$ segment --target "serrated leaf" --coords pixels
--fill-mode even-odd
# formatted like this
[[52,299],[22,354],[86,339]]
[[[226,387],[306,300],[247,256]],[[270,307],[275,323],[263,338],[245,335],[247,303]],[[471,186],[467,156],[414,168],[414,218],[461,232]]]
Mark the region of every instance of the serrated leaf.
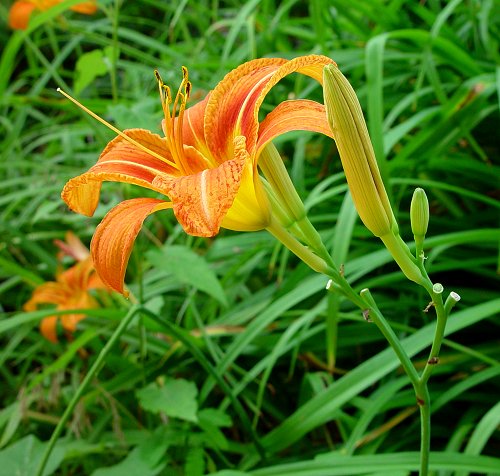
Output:
[[172,275],[182,284],[188,285],[205,292],[216,299],[222,304],[227,306],[227,299],[224,291],[216,275],[209,265],[206,260],[187,247],[179,245],[172,245],[157,249],[151,249],[147,254],[148,259],[156,268]]
[[181,379],[167,379],[162,387],[158,386],[156,383],[152,383],[142,389],[137,391],[136,395],[141,405],[144,409],[154,413],[163,413],[171,417],[193,422],[197,422],[197,410],[198,406],[196,398],[198,392],[194,383]]

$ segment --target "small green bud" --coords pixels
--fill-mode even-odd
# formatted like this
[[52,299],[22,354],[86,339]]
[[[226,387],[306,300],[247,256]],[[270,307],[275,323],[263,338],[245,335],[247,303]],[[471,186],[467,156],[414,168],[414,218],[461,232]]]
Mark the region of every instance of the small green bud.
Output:
[[410,210],[411,228],[414,236],[422,239],[426,236],[429,220],[429,205],[427,197],[424,190],[418,187],[414,192],[411,203]]

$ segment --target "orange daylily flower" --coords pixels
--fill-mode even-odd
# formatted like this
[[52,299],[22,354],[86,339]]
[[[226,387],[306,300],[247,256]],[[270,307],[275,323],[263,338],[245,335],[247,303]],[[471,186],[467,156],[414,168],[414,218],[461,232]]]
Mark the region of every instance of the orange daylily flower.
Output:
[[[57,273],[56,281],[43,283],[34,290],[31,299],[24,304],[24,311],[35,311],[40,304],[53,304],[57,310],[86,309],[99,307],[98,301],[88,292],[93,289],[103,289],[110,293],[109,288],[104,284],[95,271],[89,251],[73,233],[68,232],[66,236],[66,242],[55,240],[61,251],[60,255],[69,255],[79,262],[65,271]],[[69,333],[73,333],[76,329],[77,323],[84,318],[84,314],[75,313],[58,316],[48,316],[41,321],[40,328],[42,335],[52,342],[57,343],[57,321],[60,317],[63,328]]]
[[[34,10],[41,11],[45,11],[62,2],[64,0],[16,0],[10,8],[8,22],[10,28],[17,30],[26,30],[30,18]],[[89,0],[70,7],[71,10],[82,14],[93,15],[97,10],[96,0]]]
[[119,134],[103,151],[96,164],[85,173],[68,181],[62,192],[62,198],[73,211],[89,216],[93,215],[98,203],[102,181],[119,181],[138,185],[167,196],[170,201],[152,198],[139,198],[124,201],[110,211],[97,228],[91,244],[91,250],[96,268],[104,283],[123,294],[124,274],[134,241],[146,217],[156,211],[172,208],[177,219],[187,233],[195,236],[210,237],[216,235],[221,227],[238,231],[254,231],[269,228],[273,213],[268,189],[258,170],[259,157],[272,140],[281,134],[294,130],[309,130],[332,136],[324,105],[310,100],[300,99],[283,101],[259,124],[259,110],[268,92],[284,77],[295,72],[309,76],[321,84],[324,65],[335,63],[325,56],[310,55],[289,60],[277,58],[259,59],[245,63],[231,72],[200,102],[187,109],[186,105],[191,89],[187,69],[183,67],[183,80],[175,99],[157,74],[165,118],[163,122],[165,138],[142,129],[132,129],[121,132],[109,125],[64,93],[63,94]]

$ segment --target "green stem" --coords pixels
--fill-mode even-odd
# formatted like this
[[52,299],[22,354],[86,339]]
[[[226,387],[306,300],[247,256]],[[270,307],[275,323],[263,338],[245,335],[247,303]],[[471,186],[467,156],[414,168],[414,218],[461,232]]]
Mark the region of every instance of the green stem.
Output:
[[66,408],[49,441],[37,470],[36,476],[42,476],[51,453],[61,433],[78,402],[92,380],[98,373],[105,358],[116,342],[128,326],[138,311],[139,306],[133,306],[130,309],[97,357],[94,363],[82,382]]
[[377,306],[369,290],[367,289],[363,289],[360,294],[369,310],[367,317],[373,321],[389,343],[396,354],[405,372],[408,376],[416,392],[419,384],[419,376],[407,353],[402,346],[400,341],[387,321]]
[[333,373],[335,369],[337,348],[338,333],[339,315],[338,317],[340,302],[339,295],[335,293],[328,296],[327,303],[326,328],[326,344],[327,366],[329,371]]
[[303,245],[294,237],[272,216],[270,223],[266,229],[277,239],[312,269],[317,272],[328,275],[336,275],[335,270],[329,267],[325,261],[310,250],[310,249]]
[[432,299],[433,304],[436,311],[437,320],[435,333],[427,362],[420,378],[424,385],[426,384],[433,370],[438,362],[438,358],[444,335],[448,315],[444,307],[441,294],[433,292]]
[[421,269],[416,260],[410,252],[405,242],[401,239],[400,234],[389,233],[380,237],[386,247],[407,278],[416,283],[424,287],[429,292],[431,292],[431,288],[429,287],[429,283],[421,273]]
[[[310,248],[304,246],[284,227],[274,218],[267,230],[315,271],[329,275],[331,279],[327,288],[341,293],[361,309],[366,319],[374,322],[394,351],[413,387],[420,410],[421,428],[420,476],[428,476],[431,432],[431,417],[430,396],[427,384],[433,369],[437,363],[440,350],[443,340],[446,323],[450,310],[460,297],[452,292],[444,305],[442,297],[443,287],[439,284],[433,285],[424,267],[423,242],[418,244],[417,256],[413,257],[407,246],[398,234],[390,233],[380,237],[388,250],[407,278],[425,288],[430,295],[437,315],[437,324],[428,360],[422,374],[419,375],[395,333],[378,308],[368,289],[363,289],[359,296],[336,268],[330,255],[326,250],[318,234],[311,233],[312,226],[306,217],[296,222],[301,224],[300,229],[304,236],[309,237],[308,244]],[[327,343],[327,360],[329,368],[333,368],[335,364],[335,350],[337,334],[337,323],[333,312],[328,314],[326,323]],[[336,311],[335,307],[328,310]]]
[[418,402],[420,411],[421,427],[421,437],[420,460],[420,469],[419,476],[427,476],[429,468],[430,439],[431,433],[431,405],[429,392],[426,384],[424,383],[419,391],[422,397]]

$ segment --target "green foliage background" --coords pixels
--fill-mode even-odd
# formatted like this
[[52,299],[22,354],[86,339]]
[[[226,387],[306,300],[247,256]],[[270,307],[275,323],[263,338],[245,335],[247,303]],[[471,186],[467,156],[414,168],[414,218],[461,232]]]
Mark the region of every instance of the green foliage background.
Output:
[[[91,220],[70,212],[58,196],[65,182],[90,167],[113,134],[56,93],[58,85],[119,128],[142,127],[158,132],[162,113],[152,69],[159,68],[165,82],[176,89],[183,64],[189,68],[194,100],[202,98],[228,71],[245,61],[262,56],[292,57],[316,52],[333,58],[353,85],[364,108],[373,144],[397,214],[403,238],[410,242],[409,203],[414,187],[425,188],[431,204],[431,219],[427,241],[428,269],[432,279],[463,296],[447,327],[448,335],[430,386],[433,403],[432,471],[436,474],[500,474],[500,395],[499,194],[500,5],[496,0],[430,1],[379,0],[283,1],[99,1],[100,13],[88,18],[65,10],[72,0],[36,16],[26,32],[11,32],[7,26],[8,4],[1,3],[0,57],[0,294],[2,317],[0,324],[0,474],[33,475],[52,432],[81,381],[132,304],[121,297],[112,297],[80,323],[74,341],[54,345],[40,337],[37,324],[50,310],[26,313],[21,310],[36,285],[54,279],[57,263],[53,240],[72,230],[88,244],[97,224],[111,206],[124,199],[145,195],[145,190],[117,183],[104,183],[101,205]],[[267,234],[223,232],[211,241],[187,236],[167,211],[151,216],[136,243],[127,274],[128,285],[143,307],[108,355],[74,412],[51,456],[46,474],[73,475],[280,475],[309,476],[359,474],[409,475],[418,468],[419,421],[413,393],[394,355],[376,329],[347,302],[325,292],[326,279],[301,264]],[[411,356],[423,364],[432,338],[433,312],[422,312],[428,303],[421,291],[405,280],[379,242],[360,223],[351,202],[333,141],[307,133],[290,133],[277,143],[311,218],[355,288],[369,287]],[[263,111],[291,95],[322,100],[320,86],[294,75],[274,88]],[[333,373],[326,363],[327,350],[336,357]],[[327,320],[336,332],[325,339]]]

